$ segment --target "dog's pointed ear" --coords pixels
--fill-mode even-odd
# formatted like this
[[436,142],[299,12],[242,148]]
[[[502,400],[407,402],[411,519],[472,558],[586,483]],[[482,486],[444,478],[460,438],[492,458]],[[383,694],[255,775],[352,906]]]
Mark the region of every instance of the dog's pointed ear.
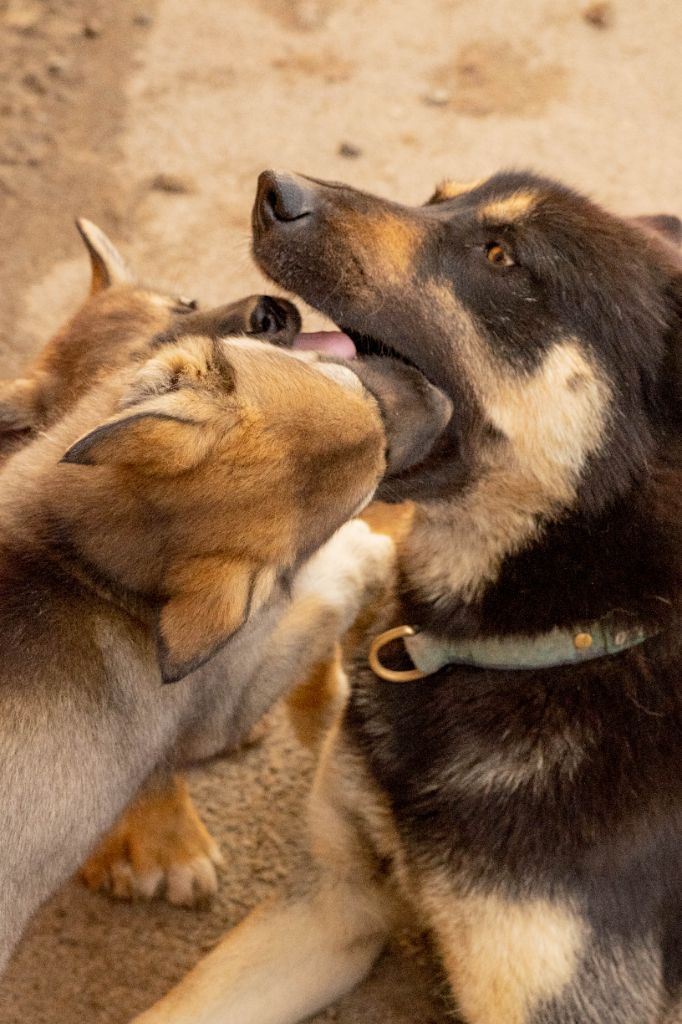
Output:
[[662,383],[666,406],[679,434],[682,429],[682,270],[671,279],[668,291],[672,306],[668,331],[665,357],[660,373],[660,379]]
[[126,466],[157,475],[172,476],[193,468],[203,459],[208,447],[208,439],[199,422],[156,409],[141,410],[108,420],[77,440],[63,456],[60,462],[88,466]]
[[94,294],[116,284],[134,284],[134,278],[127,264],[116,247],[101,229],[85,218],[78,218],[75,224],[87,248],[91,265],[91,282],[90,293]]
[[158,656],[163,682],[169,683],[178,681],[200,666],[222,647],[269,598],[274,588],[277,573],[270,567],[258,568],[249,563],[213,556],[192,559],[174,568],[165,581],[166,589],[171,595],[160,611],[157,629]]
[[679,217],[674,215],[662,214],[644,215],[636,216],[631,218],[632,222],[647,231],[656,235],[662,236],[668,242],[677,247],[682,246],[682,222]]
[[[234,370],[218,342],[206,338],[190,337],[175,345],[169,346],[144,364],[131,381],[119,406],[120,413],[102,423],[74,443],[62,457],[62,462],[91,466],[112,465],[133,467],[152,474],[171,476],[197,466],[207,455],[215,439],[212,423],[219,422],[219,429],[223,432],[236,415],[236,407],[228,400],[235,386]],[[220,419],[216,420],[216,397]]]
[[38,406],[40,394],[40,386],[37,380],[29,378],[20,378],[13,380],[0,380],[0,434],[27,430],[35,426],[38,418]]

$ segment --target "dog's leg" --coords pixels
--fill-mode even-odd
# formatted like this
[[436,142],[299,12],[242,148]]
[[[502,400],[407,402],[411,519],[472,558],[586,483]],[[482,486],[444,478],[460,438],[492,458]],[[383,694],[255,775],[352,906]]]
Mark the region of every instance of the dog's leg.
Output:
[[432,877],[422,887],[422,908],[431,923],[461,1018],[468,1024],[653,1024],[660,1024],[663,992],[660,954],[650,936],[638,943],[635,924],[627,950],[619,937],[598,936],[575,908],[565,902],[531,898],[521,901],[490,894],[459,896],[445,877],[439,880]]
[[265,690],[270,694],[275,687],[278,696],[292,692],[290,708],[294,726],[305,744],[314,747],[345,700],[347,684],[338,655],[338,642],[364,609],[386,589],[395,570],[395,545],[391,538],[373,532],[367,524],[359,520],[354,520],[341,527],[328,543],[309,560],[295,579],[290,605],[269,638],[253,684],[246,689],[239,710],[241,722],[255,723],[262,712],[262,686],[258,685],[259,680],[265,681]]
[[93,891],[104,890],[121,899],[150,899],[162,890],[167,900],[174,905],[191,906],[215,893],[217,889],[216,865],[223,861],[217,846],[200,819],[190,797],[185,780],[177,776],[164,776],[154,778],[91,855],[81,870],[81,878]]
[[135,1024],[295,1024],[328,1005],[356,985],[367,974],[386,941],[385,911],[378,891],[326,877],[301,899],[259,908],[234,930],[167,996],[135,1020]]
[[[398,916],[394,890],[382,871],[382,866],[359,823],[360,818],[351,803],[361,782],[349,761],[334,757],[334,737],[329,738],[318,772],[311,808],[313,846],[317,859],[317,875],[300,896],[256,909],[219,944],[179,985],[151,1009],[137,1018],[133,1024],[295,1024],[342,996],[366,976],[384,946]],[[370,815],[373,795],[367,794]]]
[[[301,743],[311,749],[317,749],[348,696],[348,681],[342,666],[340,645],[336,645],[334,657],[320,662],[314,666],[304,681],[288,694],[286,702],[290,720]],[[362,512],[359,519],[368,526],[372,534],[390,539],[393,552],[407,534],[413,518],[414,507],[410,504],[388,505],[381,502],[375,502]],[[373,609],[365,603],[360,617],[351,631],[351,649],[355,640],[352,634],[358,627],[361,637],[374,618]],[[384,592],[381,597],[386,598],[388,589],[393,590],[392,581],[389,575],[384,581]],[[329,558],[323,548],[322,559],[329,563]],[[325,568],[324,576],[329,577],[329,569]]]
[[338,649],[334,659],[321,662],[314,666],[305,681],[298,686],[287,695],[286,701],[289,717],[299,740],[303,745],[312,750],[317,750],[324,736],[328,731],[346,700],[348,689],[348,681],[341,663],[341,653]]
[[582,921],[567,907],[552,904],[544,900],[517,902],[486,894],[462,896],[457,894],[446,875],[439,879],[431,875],[421,883],[422,908],[433,929],[458,1008],[467,1024],[529,1024],[536,1021],[534,1010],[562,992],[573,979],[584,951],[585,931]]

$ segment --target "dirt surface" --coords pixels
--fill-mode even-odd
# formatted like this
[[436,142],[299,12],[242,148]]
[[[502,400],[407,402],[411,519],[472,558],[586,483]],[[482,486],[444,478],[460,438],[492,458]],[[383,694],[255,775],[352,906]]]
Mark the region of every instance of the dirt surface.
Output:
[[[489,4],[474,0],[224,0],[97,3],[87,0],[0,0],[0,292],[0,374],[13,375],[86,291],[88,269],[71,221],[85,214],[110,232],[145,278],[218,303],[264,286],[249,259],[248,224],[256,174],[265,166],[287,167],[352,183],[410,203],[425,200],[439,178],[477,179],[502,166],[529,166],[561,177],[623,212],[682,212],[682,78],[679,74],[682,4],[667,0],[581,4],[563,0],[517,0],[512,4]],[[311,767],[280,714],[264,745],[194,775],[193,790],[226,857],[220,896],[209,911],[188,913],[163,906],[114,906],[71,883],[39,914],[0,987],[0,1021],[8,1024],[122,1024],[157,997],[258,900],[289,884],[293,871],[306,869],[300,818]],[[350,1024],[444,1024],[447,1017],[437,973],[424,945],[407,935],[397,941],[364,985],[317,1020]]]

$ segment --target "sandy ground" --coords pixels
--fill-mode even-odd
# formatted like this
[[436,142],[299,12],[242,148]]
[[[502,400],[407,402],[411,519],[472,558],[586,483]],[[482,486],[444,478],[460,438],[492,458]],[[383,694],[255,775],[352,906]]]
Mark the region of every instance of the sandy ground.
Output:
[[[621,0],[593,6],[587,19],[583,5],[565,0],[518,0],[506,4],[469,0],[160,0],[155,4],[123,0],[107,5],[90,0],[0,0],[0,358],[4,375],[14,375],[87,287],[87,269],[71,219],[86,214],[112,233],[144,278],[217,303],[263,286],[248,257],[249,212],[257,171],[272,165],[351,182],[407,202],[423,201],[438,178],[476,179],[502,166],[530,166],[564,178],[622,212],[682,212],[682,78],[679,74],[682,8],[677,0]],[[164,907],[113,905],[69,883],[38,916],[0,987],[0,1022],[11,1024],[122,1024],[164,990],[258,900],[285,886],[294,869],[306,870],[300,820],[311,767],[280,714],[264,745],[194,775],[193,791],[226,856],[220,896],[210,910],[195,914]],[[355,1024],[441,1024],[448,1019],[437,974],[424,944],[408,935],[397,941],[362,988],[316,1020]]]

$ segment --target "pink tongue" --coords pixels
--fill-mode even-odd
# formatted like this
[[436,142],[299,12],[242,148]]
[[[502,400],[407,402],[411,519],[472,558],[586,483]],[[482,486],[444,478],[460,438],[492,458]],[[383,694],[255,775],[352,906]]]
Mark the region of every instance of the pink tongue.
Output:
[[356,355],[355,345],[347,334],[339,331],[323,331],[321,332],[301,333],[296,336],[293,343],[293,348],[300,350],[311,350],[345,359],[353,359]]

